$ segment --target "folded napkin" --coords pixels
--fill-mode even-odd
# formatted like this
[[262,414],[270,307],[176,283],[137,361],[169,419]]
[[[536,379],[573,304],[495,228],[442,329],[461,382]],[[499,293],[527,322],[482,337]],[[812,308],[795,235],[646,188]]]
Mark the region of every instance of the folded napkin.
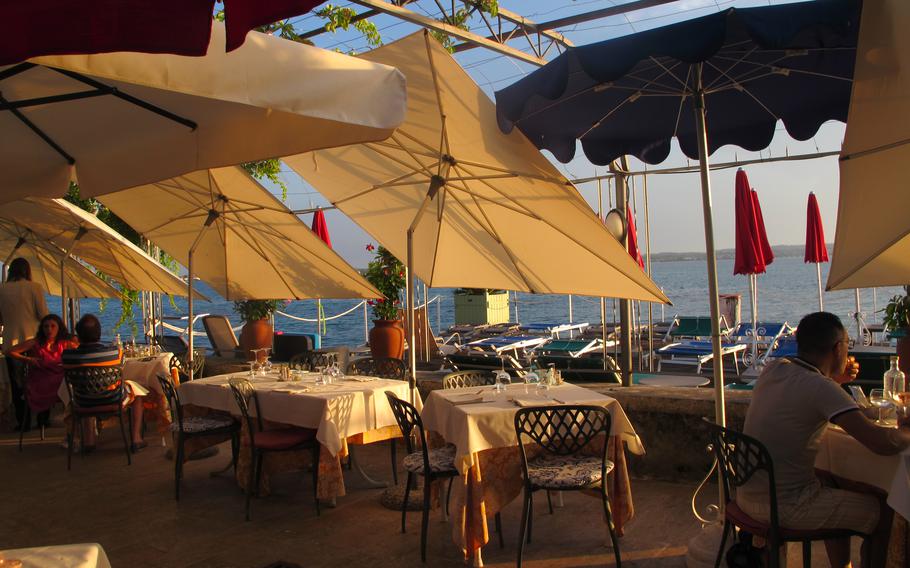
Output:
[[547,406],[560,404],[560,403],[552,399],[536,398],[525,398],[515,397],[511,399],[514,404],[519,407]]
[[472,394],[470,395],[463,395],[456,397],[448,399],[451,404],[456,405],[476,404],[486,402],[482,394]]
[[370,382],[378,380],[378,377],[360,376],[345,376],[343,380],[348,380],[360,382]]

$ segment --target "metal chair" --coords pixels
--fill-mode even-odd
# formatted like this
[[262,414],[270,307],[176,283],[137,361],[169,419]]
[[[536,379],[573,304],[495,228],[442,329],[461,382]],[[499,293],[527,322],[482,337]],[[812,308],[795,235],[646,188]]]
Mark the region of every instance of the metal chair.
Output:
[[457,371],[443,376],[443,389],[451,389],[491,385],[495,383],[495,376],[492,372],[486,371]]
[[216,415],[184,417],[178,390],[169,377],[158,375],[157,379],[171,411],[172,421],[170,428],[175,438],[176,451],[175,460],[175,500],[179,500],[186,440],[200,437],[218,435],[231,435],[232,459],[235,471],[240,444],[240,423],[230,416]]
[[406,376],[407,367],[402,359],[392,358],[378,358],[366,357],[350,362],[345,374],[354,375],[361,375],[392,379],[404,380]]
[[[530,544],[533,512],[533,492],[538,490],[555,491],[574,491],[599,489],[615,556],[617,568],[621,566],[620,550],[615,531],[607,490],[607,475],[614,469],[614,464],[606,458],[611,425],[611,416],[605,408],[598,406],[578,406],[532,407],[519,409],[514,418],[515,430],[521,457],[524,486],[523,508],[517,559],[517,568],[521,566],[525,541]],[[600,456],[581,455],[582,451],[589,446],[601,442],[603,446]],[[525,445],[526,439],[540,447],[541,453],[532,459],[528,458]]]
[[[408,500],[414,475],[422,475],[424,479],[424,497],[421,528],[421,560],[426,563],[426,541],[432,482],[438,479],[453,479],[460,475],[454,464],[455,448],[452,444],[438,449],[428,449],[425,432],[419,412],[412,404],[398,398],[391,390],[385,392],[405,442],[408,454],[403,461],[403,465],[408,474],[402,508],[401,531],[405,533]],[[419,441],[420,449],[416,451],[412,437],[415,432]],[[448,504],[448,494],[452,490],[450,482],[445,505],[447,514]]]
[[339,361],[339,353],[332,351],[306,351],[294,355],[290,358],[288,364],[290,368],[305,371],[314,371],[320,368],[330,366]]
[[[713,449],[721,473],[725,503],[723,533],[714,568],[719,567],[728,534],[735,527],[744,532],[765,538],[768,548],[768,567],[775,568],[779,565],[779,550],[781,545],[788,542],[802,542],[803,566],[811,566],[811,541],[834,539],[860,535],[858,532],[840,529],[799,530],[780,527],[778,512],[778,504],[773,462],[769,452],[761,442],[752,437],[720,426],[703,417],[709,429]],[[768,480],[769,503],[770,507],[769,522],[757,521],[740,509],[735,500],[735,490],[748,482],[757,472],[764,472]]]
[[[251,497],[253,492],[258,490],[260,480],[263,455],[270,452],[280,452],[310,449],[312,453],[312,469],[313,493],[317,515],[320,515],[320,506],[317,492],[320,449],[320,445],[316,438],[316,430],[307,428],[296,427],[271,430],[263,430],[262,414],[256,392],[249,380],[245,378],[233,378],[228,382],[249,432],[251,458],[245,509],[246,521],[250,520]],[[254,423],[250,410],[250,401],[255,405],[256,418]]]
[[[84,440],[83,418],[94,418],[98,420],[117,416],[119,422],[128,464],[131,465],[131,451],[126,429],[123,421],[124,401],[127,395],[122,377],[122,364],[119,362],[113,365],[93,366],[81,366],[65,370],[65,381],[69,391],[72,408],[73,424],[67,434],[67,469],[71,470],[71,460],[75,429],[78,427],[80,432],[80,440]],[[131,408],[127,407],[128,417],[131,417]],[[85,454],[85,446],[83,442],[81,453]]]
[[[187,363],[188,351],[180,355],[174,353],[169,361],[169,367],[171,370],[176,369],[181,381],[189,380],[188,366]],[[194,350],[193,365],[193,378],[201,378],[205,367],[206,357],[204,349],[199,348]]]

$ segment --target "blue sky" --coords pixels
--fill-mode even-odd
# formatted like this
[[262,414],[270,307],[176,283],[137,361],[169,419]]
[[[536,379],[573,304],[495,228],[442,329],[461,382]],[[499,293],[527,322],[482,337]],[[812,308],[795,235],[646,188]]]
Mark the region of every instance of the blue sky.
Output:
[[[838,172],[836,156],[822,159],[748,166],[746,170],[753,186],[759,193],[769,238],[772,244],[800,244],[804,241],[806,201],[809,191],[817,193],[828,242],[833,241],[837,208]],[[652,252],[704,250],[700,186],[697,174],[648,176]],[[706,0],[683,0],[666,5],[585,23],[558,30],[578,46],[704,15],[734,6],[741,7],[783,3],[774,1]],[[736,147],[724,147],[711,156],[712,162],[721,162],[840,150],[845,125],[833,122],[824,125],[813,139],[803,142],[790,139],[780,125],[772,147],[760,153],[748,152]],[[455,56],[488,95],[518,80],[536,67],[485,49],[477,48]],[[500,0],[500,6],[540,22],[626,3],[601,0]],[[717,248],[732,248],[734,239],[733,198],[735,168],[712,173]],[[334,248],[354,266],[364,266],[369,258],[364,246],[373,240],[340,212],[328,211],[327,218]],[[323,198],[289,169],[282,174],[288,187],[288,204],[293,210],[328,204]],[[354,30],[346,32],[326,33],[314,39],[317,46],[347,52],[363,52],[369,49],[365,40]],[[418,30],[416,26],[388,16],[378,16],[373,20],[386,43]],[[579,150],[575,160],[566,165],[552,160],[569,179],[588,177],[604,171],[591,165]],[[642,181],[639,177],[634,183],[636,192],[640,246],[645,247],[645,231]],[[291,19],[298,30],[305,31],[321,25],[321,20],[311,14]],[[440,13],[434,1],[420,0],[408,7],[422,14],[435,15]],[[593,208],[597,208],[597,186],[592,182],[578,187]],[[681,166],[691,163],[675,148],[667,161],[657,167]],[[631,159],[632,170],[643,170],[643,164]],[[515,40],[509,44],[521,50],[522,42]],[[477,33],[485,34],[485,29],[477,28]],[[476,19],[472,26],[483,25]],[[363,8],[351,5],[358,12]]]

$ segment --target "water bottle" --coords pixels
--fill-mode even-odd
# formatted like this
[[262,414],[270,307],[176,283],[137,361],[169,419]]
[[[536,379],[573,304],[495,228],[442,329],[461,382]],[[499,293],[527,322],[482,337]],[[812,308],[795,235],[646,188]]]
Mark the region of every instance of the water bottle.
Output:
[[117,348],[122,350],[123,346],[120,334],[118,332],[115,337],[115,345]]
[[884,374],[883,383],[884,395],[886,399],[891,399],[897,396],[897,394],[906,391],[905,374],[899,369],[899,357],[895,355],[890,357],[890,369]]

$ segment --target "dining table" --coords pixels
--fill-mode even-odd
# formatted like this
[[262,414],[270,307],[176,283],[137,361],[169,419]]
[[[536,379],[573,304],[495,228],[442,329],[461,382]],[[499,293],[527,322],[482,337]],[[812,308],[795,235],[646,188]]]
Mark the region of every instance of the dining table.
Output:
[[0,550],[0,566],[14,566],[18,560],[20,568],[112,568],[105,552],[101,545],[96,543],[79,544],[45,546],[4,550]]
[[910,448],[899,454],[887,456],[879,455],[872,452],[838,426],[829,423],[821,439],[815,467],[841,478],[862,483],[876,488],[888,494],[887,503],[895,512],[889,545],[887,567],[905,567],[910,565],[910,529],[907,521],[910,517]]
[[[321,448],[317,492],[317,498],[329,501],[345,494],[341,463],[342,458],[349,455],[349,445],[371,443],[400,438],[401,434],[385,394],[388,390],[404,400],[410,397],[410,389],[407,381],[366,376],[351,375],[335,378],[331,384],[323,384],[324,378],[320,373],[294,372],[290,380],[283,380],[277,372],[251,376],[247,373],[218,375],[183,383],[179,388],[181,403],[188,412],[219,412],[239,416],[239,409],[229,386],[231,378],[249,379],[257,395],[265,429],[293,426],[314,429]],[[309,451],[273,452],[265,455],[258,494],[265,495],[270,491],[269,476],[282,471],[299,470],[308,465]],[[249,433],[244,423],[237,467],[237,483],[245,489],[249,478]],[[415,390],[415,403],[419,409],[423,404]],[[255,416],[255,404],[250,409]]]
[[520,457],[514,423],[515,414],[521,406],[553,405],[597,405],[607,409],[611,416],[611,429],[608,441],[608,458],[616,465],[608,477],[608,491],[617,534],[621,535],[624,526],[634,514],[630,481],[625,456],[625,449],[642,456],[646,450],[617,399],[594,390],[566,383],[543,390],[532,385],[518,384],[506,385],[501,393],[493,386],[432,390],[421,413],[425,428],[456,447],[455,464],[461,473],[460,482],[453,487],[451,510],[462,517],[453,524],[453,539],[462,549],[466,560],[472,560],[476,566],[483,566],[481,549],[489,540],[487,516],[495,514],[520,495],[523,487]]

